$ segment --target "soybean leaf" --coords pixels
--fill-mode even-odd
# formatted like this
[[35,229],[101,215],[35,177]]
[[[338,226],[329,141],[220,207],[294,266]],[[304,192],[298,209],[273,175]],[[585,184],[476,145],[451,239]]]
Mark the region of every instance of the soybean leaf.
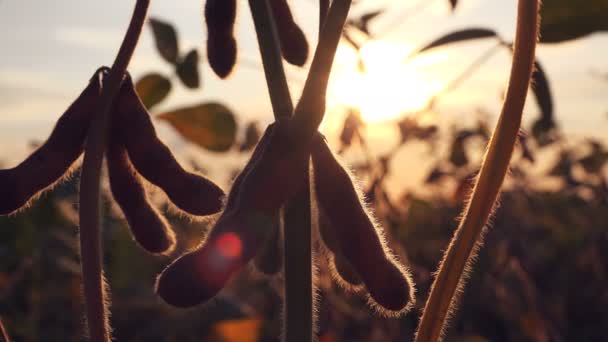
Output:
[[369,24],[371,20],[375,18],[379,15],[383,13],[383,11],[381,10],[376,10],[362,15],[358,21],[355,21],[354,25],[363,32],[367,34],[368,35],[370,34],[369,29]]
[[555,128],[553,101],[547,77],[539,62],[535,60],[535,70],[532,75],[532,89],[537,103],[541,111],[541,117],[534,123],[532,131],[534,137],[541,147],[550,144],[555,141],[552,132]]
[[470,28],[452,32],[445,35],[433,41],[419,49],[414,55],[441,46],[453,43],[476,39],[481,39],[485,38],[498,37],[497,33],[494,30],[482,28]]
[[261,136],[260,130],[258,125],[255,121],[249,123],[246,128],[245,132],[245,136],[239,147],[239,151],[243,152],[248,151],[254,148],[257,144]]
[[140,98],[147,109],[150,109],[164,100],[170,92],[172,87],[170,80],[157,73],[150,73],[139,79],[136,83],[136,90]]
[[553,120],[553,102],[550,89],[548,80],[545,73],[543,69],[537,60],[535,63],[535,70],[532,75],[532,89],[535,96],[536,101],[538,105],[541,110],[541,115],[544,120]]
[[200,78],[198,65],[199,63],[199,55],[197,50],[193,48],[176,66],[176,72],[178,76],[184,85],[189,88],[194,89],[200,87]]
[[168,62],[174,64],[177,62],[179,50],[178,47],[177,33],[172,25],[154,18],[150,18],[149,22],[152,28],[157,49],[161,56]]
[[608,161],[608,151],[605,150],[602,144],[596,141],[591,140],[588,144],[590,145],[591,149],[589,153],[578,160],[579,164],[589,173],[596,174],[600,173],[603,167]]
[[348,115],[345,120],[340,136],[341,146],[342,149],[349,147],[352,143],[355,138],[359,137],[359,132],[362,128],[363,122],[358,111],[350,108]]
[[557,43],[583,37],[595,32],[608,31],[608,0],[587,0],[583,2],[572,0],[552,0],[543,2],[541,9],[541,14],[540,41],[544,43]]
[[450,157],[450,161],[454,166],[458,167],[462,167],[468,164],[468,158],[465,150],[464,139],[455,138],[453,142],[451,148]]
[[229,150],[235,141],[237,127],[234,114],[230,109],[220,103],[210,102],[165,113],[158,116],[159,118],[168,122],[186,139],[206,149],[217,152],[223,152]]

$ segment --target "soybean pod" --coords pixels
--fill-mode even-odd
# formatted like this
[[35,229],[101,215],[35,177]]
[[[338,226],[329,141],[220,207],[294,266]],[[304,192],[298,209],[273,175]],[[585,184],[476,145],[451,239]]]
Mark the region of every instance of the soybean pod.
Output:
[[22,162],[15,167],[10,169],[0,170],[0,187],[3,193],[0,197],[0,215],[11,214],[26,206],[30,200],[68,176],[73,165],[78,158],[82,154],[93,111],[100,95],[102,84],[102,68],[94,75],[85,89],[69,107],[59,119],[49,137],[44,143]]
[[127,77],[123,82],[122,90],[116,100],[116,117],[118,121],[115,126],[119,137],[123,142],[128,152],[129,157],[135,168],[143,177],[153,184],[161,188],[178,208],[189,214],[200,216],[210,215],[217,212],[221,209],[224,195],[223,190],[214,183],[203,176],[189,172],[183,169],[166,145],[159,140],[149,114],[136,93],[131,78]]

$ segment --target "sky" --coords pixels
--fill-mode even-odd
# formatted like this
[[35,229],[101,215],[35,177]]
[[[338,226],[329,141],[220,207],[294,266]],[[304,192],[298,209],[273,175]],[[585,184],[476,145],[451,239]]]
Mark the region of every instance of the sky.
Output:
[[[129,20],[134,1],[114,0],[95,1],[79,0],[0,0],[0,130],[0,158],[11,166],[23,158],[32,140],[43,141],[52,128],[54,122],[77,95],[98,66],[111,64]],[[411,65],[396,72],[381,68],[383,56],[395,64],[410,51],[418,46],[452,30],[475,26],[495,29],[508,41],[514,35],[516,0],[461,0],[455,13],[450,13],[447,0],[435,0],[423,10],[414,11],[424,0],[365,0],[352,11],[352,15],[383,8],[387,11],[373,22],[371,30],[380,42],[377,49],[371,48],[370,65],[379,66],[372,89],[381,90],[366,105],[374,108],[377,101],[398,101],[408,108],[424,102],[426,89],[439,88],[465,68],[470,61],[491,46],[491,42],[460,44],[434,52],[414,60]],[[592,71],[608,72],[608,34],[595,34],[587,38],[556,45],[541,45],[538,50],[538,57],[548,75],[556,104],[556,119],[569,135],[602,137],[608,125],[608,83],[593,76]],[[237,35],[240,64],[228,80],[219,80],[206,64],[202,64],[203,88],[193,91],[176,85],[169,98],[157,111],[213,100],[221,101],[233,109],[241,123],[255,119],[265,123],[272,120],[270,104],[259,62],[259,54],[246,0],[238,0]],[[493,114],[499,109],[510,66],[510,55],[506,52],[499,52],[459,89],[443,99],[438,106],[454,120],[461,116],[470,116],[471,108],[482,108]],[[179,1],[152,1],[150,16],[173,23],[178,31],[182,54],[195,47],[203,53],[206,35],[202,15],[202,1],[183,0]],[[331,111],[350,101],[341,94],[348,93],[349,79],[355,66],[353,54],[346,43],[338,51],[328,102]],[[147,26],[129,69],[135,78],[152,71],[171,75],[171,69],[159,56],[154,47],[151,31]],[[304,30],[312,47],[315,43],[317,22],[317,0],[290,0],[296,21]],[[306,70],[287,66],[287,72],[293,97],[297,99]],[[192,152],[193,148],[173,134],[170,128],[158,123],[159,132],[173,147]],[[338,130],[342,113],[328,115],[323,128],[330,135]],[[389,120],[375,120],[377,140],[386,140],[386,134],[382,127],[392,127]],[[526,123],[538,116],[538,110],[530,97],[525,112]]]

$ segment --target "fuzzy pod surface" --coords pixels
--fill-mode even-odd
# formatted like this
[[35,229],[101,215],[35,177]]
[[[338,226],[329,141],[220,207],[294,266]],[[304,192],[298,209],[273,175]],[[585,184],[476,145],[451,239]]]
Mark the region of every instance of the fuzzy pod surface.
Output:
[[346,289],[353,291],[359,290],[363,284],[360,276],[343,254],[340,244],[340,237],[337,232],[332,226],[328,219],[321,209],[317,208],[317,223],[320,237],[327,251],[327,257],[332,277],[336,280],[338,284]]
[[267,275],[275,275],[280,271],[283,265],[283,243],[281,235],[282,229],[281,216],[277,215],[273,223],[272,221],[271,234],[266,239],[257,254],[254,258],[254,265],[259,271]]
[[277,31],[280,42],[281,51],[284,58],[288,63],[298,66],[303,66],[306,62],[309,52],[309,46],[303,31],[295,22],[287,1],[288,0],[270,0],[270,4],[273,12],[273,16],[276,23]]
[[[213,297],[224,287],[231,277],[258,254],[263,245],[273,233],[281,206],[305,184],[299,174],[305,175],[308,158],[308,149],[297,146],[290,140],[285,124],[276,123],[269,126],[244,170],[235,182],[226,207],[207,238],[198,249],[179,258],[165,269],[160,275],[157,282],[157,293],[169,304],[180,307],[189,307],[205,302]],[[293,179],[302,181],[288,181],[284,175],[294,175]]]
[[237,48],[236,41],[234,38],[234,29],[237,5],[236,0],[207,0],[204,9],[204,15],[208,33],[207,42],[207,57],[212,70],[221,78],[226,78],[231,72],[236,64]]
[[168,148],[157,136],[148,112],[136,93],[131,78],[127,77],[116,100],[116,130],[119,137],[128,151],[128,155],[136,170],[146,179],[163,190],[175,206],[187,213],[198,216],[210,215],[221,210],[224,194],[221,188],[205,177],[184,170]]
[[124,214],[134,239],[139,245],[150,253],[159,254],[171,253],[175,246],[175,235],[164,218],[152,205],[148,200],[145,188],[137,172],[131,163],[125,147],[119,138],[110,139],[107,151],[107,162],[111,192]]
[[72,166],[82,153],[93,111],[101,93],[102,81],[102,71],[97,71],[83,91],[58,120],[48,139],[37,149],[15,168],[0,170],[0,188],[4,192],[0,198],[0,216],[12,213],[27,205],[30,200],[68,175]]
[[326,215],[333,229],[336,241],[329,243],[338,245],[329,247],[340,252],[361,278],[366,287],[373,302],[379,306],[380,311],[386,310],[386,314],[398,313],[408,308],[414,301],[414,290],[409,276],[402,266],[398,264],[387,249],[382,235],[369,215],[349,174],[337,160],[321,135],[317,135],[312,147],[311,154],[314,167],[314,188],[318,205]]

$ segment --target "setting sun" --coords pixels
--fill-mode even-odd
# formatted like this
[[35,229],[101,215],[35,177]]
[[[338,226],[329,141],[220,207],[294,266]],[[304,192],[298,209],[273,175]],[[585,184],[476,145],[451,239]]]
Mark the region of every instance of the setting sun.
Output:
[[432,94],[442,88],[441,82],[429,79],[416,70],[413,64],[407,64],[403,63],[404,58],[411,49],[406,46],[380,41],[366,43],[361,49],[360,56],[362,65],[364,70],[361,70],[357,53],[351,48],[341,47],[337,53],[335,71],[329,91],[329,97],[339,105],[359,108],[363,119],[368,122],[383,121],[393,119],[406,112],[417,110],[424,106]]

